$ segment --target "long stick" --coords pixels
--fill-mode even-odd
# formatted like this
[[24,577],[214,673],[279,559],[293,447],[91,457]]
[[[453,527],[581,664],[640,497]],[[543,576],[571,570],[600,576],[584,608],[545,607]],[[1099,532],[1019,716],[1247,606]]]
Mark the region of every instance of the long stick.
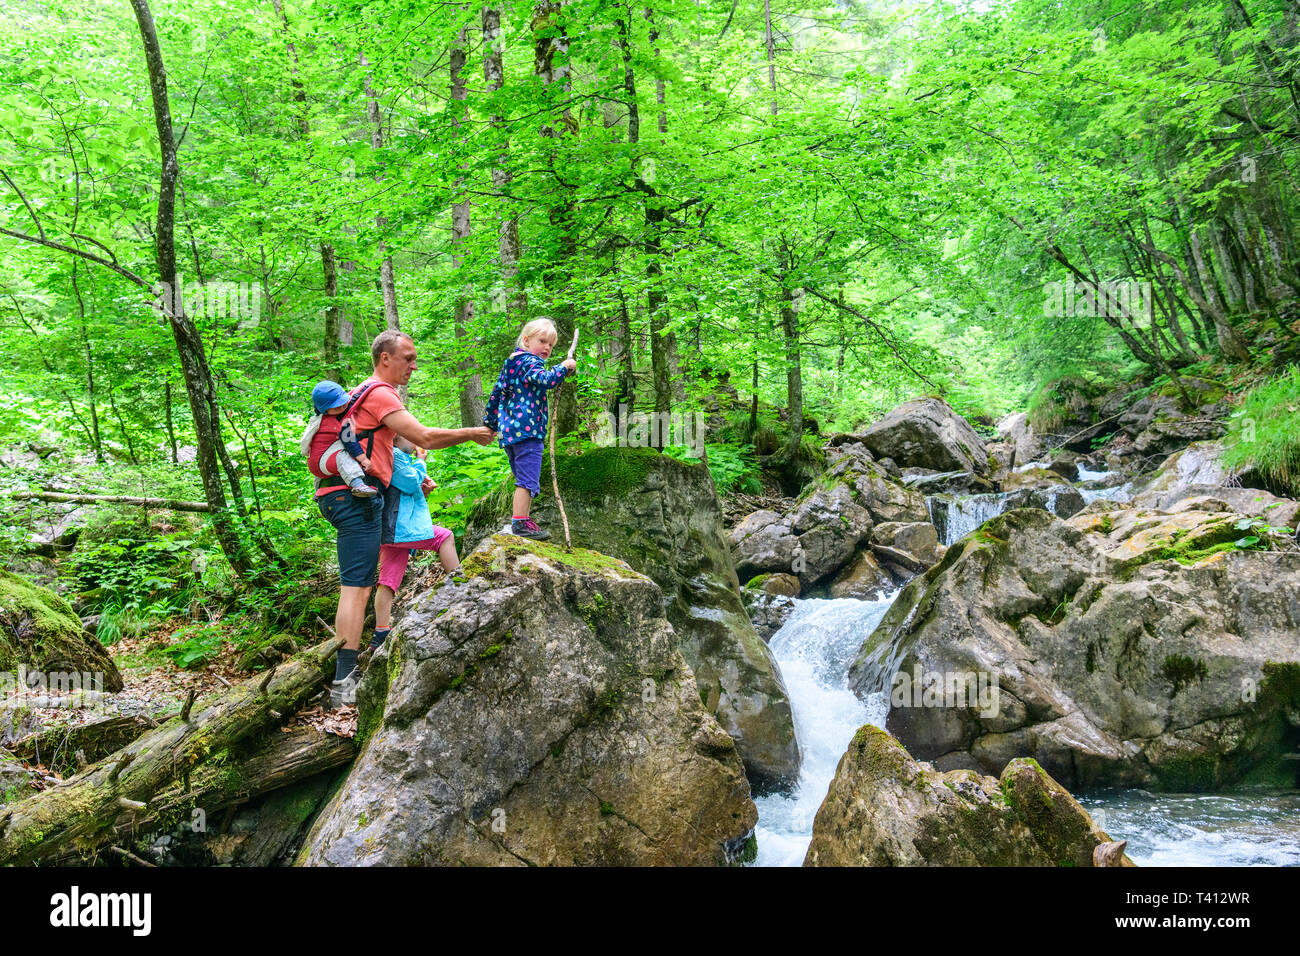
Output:
[[[558,474],[556,466],[555,445],[555,430],[553,420],[550,430],[550,455],[552,470],[553,490],[561,516],[566,544],[566,550],[572,551],[572,547],[569,526],[558,484]],[[554,410],[554,402],[551,402],[551,414]]]
[[[564,531],[567,550],[572,551],[570,531],[567,516],[559,490],[555,451],[554,402],[551,402],[550,414],[552,427],[550,429],[550,455],[552,468],[553,490],[560,512]],[[574,336],[567,354],[567,359],[574,359],[580,331],[575,327]]]

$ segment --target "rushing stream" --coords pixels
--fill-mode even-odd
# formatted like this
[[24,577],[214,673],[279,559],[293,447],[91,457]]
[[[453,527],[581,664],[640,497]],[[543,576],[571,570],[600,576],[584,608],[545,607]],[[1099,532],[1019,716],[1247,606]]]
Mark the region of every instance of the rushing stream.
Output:
[[883,695],[865,704],[847,687],[847,673],[861,644],[888,610],[895,594],[878,601],[808,599],[799,601],[787,622],[771,639],[770,647],[777,660],[790,697],[803,762],[797,787],[789,796],[774,795],[756,799],[759,816],[757,831],[759,866],[801,866],[811,839],[814,817],[825,796],[840,759],[857,729],[867,722],[883,728],[888,699]]
[[[801,866],[811,838],[813,822],[840,760],[856,730],[866,722],[884,728],[889,703],[882,693],[864,703],[847,687],[847,674],[860,646],[886,612],[894,596],[877,601],[800,599],[789,619],[770,641],[790,696],[803,762],[797,788],[789,795],[764,796],[755,801],[759,812],[757,866]],[[1141,866],[1177,866],[1300,865],[1300,791],[1250,790],[1218,794],[1151,794],[1140,789],[1079,796],[1081,802],[1113,838],[1129,840],[1128,855]]]

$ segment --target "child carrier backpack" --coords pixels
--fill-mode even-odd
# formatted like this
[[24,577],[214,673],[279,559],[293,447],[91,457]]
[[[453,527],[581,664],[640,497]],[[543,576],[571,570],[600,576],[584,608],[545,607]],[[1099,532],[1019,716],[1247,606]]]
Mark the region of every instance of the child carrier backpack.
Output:
[[308,467],[313,476],[321,480],[323,486],[342,483],[342,479],[338,478],[335,462],[336,455],[331,455],[325,463],[332,471],[321,470],[321,458],[336,441],[357,441],[363,443],[366,455],[370,456],[373,452],[374,436],[378,428],[357,430],[352,417],[372,388],[383,383],[371,382],[353,396],[343,410],[336,414],[323,413],[317,432],[312,439],[308,456]]

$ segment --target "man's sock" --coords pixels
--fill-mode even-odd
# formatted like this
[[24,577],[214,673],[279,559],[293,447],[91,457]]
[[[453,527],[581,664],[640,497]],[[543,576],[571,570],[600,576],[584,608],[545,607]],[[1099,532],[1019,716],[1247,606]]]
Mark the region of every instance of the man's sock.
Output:
[[358,649],[350,649],[342,648],[337,652],[336,663],[336,672],[335,681],[340,681],[346,678],[355,669],[358,653]]
[[527,520],[528,516],[523,516],[513,515],[511,520]]
[[370,649],[376,649],[383,645],[391,629],[390,627],[386,627],[382,628],[376,627],[369,645]]

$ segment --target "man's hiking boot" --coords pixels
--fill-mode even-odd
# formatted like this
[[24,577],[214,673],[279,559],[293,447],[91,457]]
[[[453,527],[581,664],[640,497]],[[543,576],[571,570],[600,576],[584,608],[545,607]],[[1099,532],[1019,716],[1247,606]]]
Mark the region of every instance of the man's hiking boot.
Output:
[[331,683],[329,694],[330,709],[334,710],[342,707],[356,704],[356,691],[360,676],[359,668],[355,668],[342,680],[336,680]]
[[539,527],[533,519],[529,518],[512,519],[512,533],[517,536],[543,541],[549,539],[550,533]]
[[353,496],[365,498],[371,498],[377,495],[379,491],[368,484],[362,479],[358,478],[349,486]]

